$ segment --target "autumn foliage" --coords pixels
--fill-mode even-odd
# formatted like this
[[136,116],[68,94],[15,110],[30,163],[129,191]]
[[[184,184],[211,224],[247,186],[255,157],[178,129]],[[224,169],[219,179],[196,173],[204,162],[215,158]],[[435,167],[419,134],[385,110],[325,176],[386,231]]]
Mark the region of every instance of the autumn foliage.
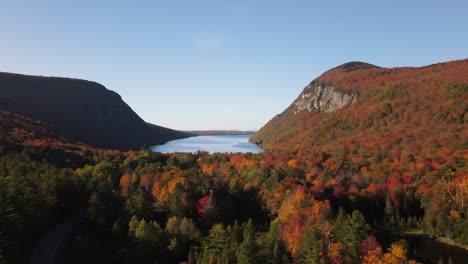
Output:
[[[390,69],[361,64],[349,64],[333,69],[319,77],[316,81],[332,83],[344,92],[359,92],[359,102],[333,113],[284,113],[273,120],[255,136],[267,150],[262,154],[238,153],[225,154],[191,153],[163,154],[146,150],[123,152],[96,149],[59,140],[42,124],[13,114],[0,113],[2,133],[0,137],[0,202],[0,239],[0,246],[11,245],[2,254],[15,263],[24,247],[19,241],[36,241],[26,232],[19,232],[21,240],[17,241],[13,231],[32,224],[41,230],[60,220],[59,214],[64,207],[71,211],[86,208],[86,226],[80,235],[85,237],[75,249],[87,248],[77,261],[87,263],[87,256],[116,263],[128,262],[207,263],[417,263],[408,259],[410,251],[406,243],[385,238],[382,234],[419,231],[463,245],[468,245],[468,188],[466,112],[468,73],[468,59],[420,68],[402,68]],[[40,224],[30,220],[42,208],[57,218],[49,219],[42,215]],[[17,228],[8,230],[4,226]]]

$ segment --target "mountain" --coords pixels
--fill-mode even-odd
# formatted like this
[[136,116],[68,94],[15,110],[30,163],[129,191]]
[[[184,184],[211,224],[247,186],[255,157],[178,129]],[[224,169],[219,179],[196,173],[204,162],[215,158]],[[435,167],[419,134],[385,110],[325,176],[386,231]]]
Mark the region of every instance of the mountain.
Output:
[[0,110],[23,115],[44,123],[58,136],[74,141],[81,142],[95,147],[122,150],[137,149],[144,145],[153,145],[162,144],[170,140],[187,137],[188,133],[177,131],[147,123],[136,114],[122,99],[118,94],[95,82],[83,80],[66,78],[31,76],[8,73],[0,73]]
[[440,157],[463,158],[467,144],[466,123],[468,119],[468,59],[419,67],[386,68],[360,62],[350,62],[329,70],[311,82],[288,108],[271,120],[253,136],[250,140],[273,152],[306,153],[321,153],[340,154],[351,151],[359,156],[366,157],[373,154],[383,156],[391,155],[402,156]]

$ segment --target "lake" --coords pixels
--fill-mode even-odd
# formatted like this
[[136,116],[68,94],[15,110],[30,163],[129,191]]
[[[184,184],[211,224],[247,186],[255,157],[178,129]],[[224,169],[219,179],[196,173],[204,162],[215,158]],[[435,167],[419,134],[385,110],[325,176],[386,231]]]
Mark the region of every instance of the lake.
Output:
[[438,241],[426,235],[406,235],[401,237],[406,240],[409,244],[409,248],[408,252],[410,257],[427,264],[436,264],[440,263],[445,264],[463,264],[467,263],[468,255],[468,251],[462,248],[446,244]]
[[199,151],[205,151],[211,153],[258,153],[263,152],[263,149],[256,145],[248,142],[248,139],[253,135],[211,135],[209,136],[198,136],[181,139],[170,141],[163,145],[158,145],[150,147],[151,150],[155,152],[169,153],[178,152],[189,152],[191,153]]
[[433,264],[466,264],[468,257],[468,251],[462,248],[441,242],[427,235],[423,234],[411,235],[413,234],[403,234],[388,232],[377,232],[376,234],[382,244],[383,248],[388,248],[392,242],[396,242],[402,239],[406,240],[409,246],[408,251],[408,257],[416,260],[422,263]]

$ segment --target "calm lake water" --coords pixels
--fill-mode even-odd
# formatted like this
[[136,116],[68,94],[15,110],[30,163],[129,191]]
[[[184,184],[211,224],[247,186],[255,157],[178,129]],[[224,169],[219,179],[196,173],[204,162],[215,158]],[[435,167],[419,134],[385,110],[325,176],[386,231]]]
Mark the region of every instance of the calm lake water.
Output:
[[442,243],[426,235],[413,236],[411,235],[407,235],[402,237],[404,239],[409,243],[409,256],[423,263],[432,264],[464,264],[468,263],[468,251],[462,248]]
[[462,248],[446,244],[438,241],[426,235],[413,235],[407,234],[387,233],[379,232],[377,235],[382,243],[383,248],[387,248],[390,246],[390,242],[396,242],[401,239],[403,239],[407,241],[409,245],[408,252],[408,257],[416,260],[422,263],[429,264],[464,264],[468,263],[468,251]]
[[263,149],[254,144],[248,142],[248,139],[253,135],[214,135],[212,136],[198,136],[170,141],[163,145],[152,146],[150,149],[155,152],[169,153],[178,152],[189,152],[206,151],[210,153],[248,153],[246,152],[255,153],[263,152]]

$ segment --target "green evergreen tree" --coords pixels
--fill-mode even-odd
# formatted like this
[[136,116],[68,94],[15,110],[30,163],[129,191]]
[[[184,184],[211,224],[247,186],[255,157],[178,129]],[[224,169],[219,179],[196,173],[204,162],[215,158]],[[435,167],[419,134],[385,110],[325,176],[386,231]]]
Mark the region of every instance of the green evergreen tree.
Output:
[[199,230],[195,223],[192,219],[184,217],[180,223],[180,228],[179,226],[180,234],[183,236],[191,240],[195,241],[199,240],[199,239],[201,235]]
[[360,211],[355,210],[352,214],[351,219],[351,231],[349,235],[348,241],[347,254],[346,258],[349,263],[357,263],[359,260],[359,246],[362,241],[369,235],[369,228],[364,218],[364,217]]
[[280,237],[280,232],[281,222],[278,218],[270,222],[270,227],[266,237],[265,244],[266,251],[265,252],[265,260],[269,263],[273,264],[288,263],[287,252],[286,248]]
[[348,218],[343,209],[340,206],[337,217],[335,219],[334,224],[332,228],[332,233],[337,240],[343,244],[347,244],[350,240],[350,236],[352,229],[350,224],[349,223]]
[[168,249],[172,251],[176,249],[178,244],[177,238],[176,237],[172,237],[174,238],[171,238],[169,242]]
[[127,200],[126,205],[125,207],[129,215],[136,215],[139,217],[147,218],[150,216],[152,207],[151,200],[151,199],[146,191],[140,188],[132,194],[130,198]]
[[239,224],[237,220],[236,219],[232,227],[231,232],[231,239],[232,243],[236,244],[236,245],[241,243],[243,234],[242,229],[241,229]]
[[188,201],[187,196],[182,185],[179,183],[177,183],[169,200],[168,204],[172,215],[178,216],[180,217],[184,215],[187,210],[187,205],[182,201]]
[[105,216],[104,214],[105,210],[104,205],[98,193],[94,192],[91,196],[89,200],[89,204],[87,212],[88,219],[93,223],[97,225],[104,225],[105,221]]
[[343,209],[340,208],[332,229],[332,233],[336,241],[340,243],[346,247],[345,254],[343,257],[347,263],[357,263],[359,260],[359,246],[360,242],[366,238],[368,234],[368,227],[362,214],[358,211],[353,211],[352,216],[346,215]]
[[223,262],[230,263],[235,263],[238,251],[239,245],[242,240],[242,236],[239,241],[236,240],[236,236],[234,232],[233,233],[233,229],[234,228],[229,225],[226,229],[226,233],[228,234],[228,241],[226,246],[222,253],[222,258]]
[[138,225],[138,226],[135,231],[135,237],[138,239],[142,239],[142,240],[147,237],[145,233],[146,229],[146,223],[145,219],[141,219]]
[[136,231],[138,228],[140,222],[139,218],[135,215],[133,215],[129,223],[129,230],[128,228],[129,233],[133,236],[135,236]]
[[222,224],[216,224],[212,226],[213,227],[209,230],[209,234],[208,237],[204,240],[202,244],[203,248],[203,254],[208,257],[209,256],[214,256],[217,254],[219,254],[226,245],[229,239],[229,237],[224,228]]
[[369,235],[369,231],[370,229],[367,223],[366,222],[364,217],[360,211],[355,210],[352,214],[351,219],[351,225],[352,231],[355,235],[358,241],[362,241]]
[[307,264],[312,264],[325,263],[327,262],[325,258],[321,252],[323,252],[323,248],[322,243],[320,239],[320,235],[314,227],[310,227],[306,232],[303,241],[303,248],[301,252],[299,257],[300,259],[300,263]]
[[166,232],[172,235],[179,234],[179,219],[176,217],[178,216],[175,216],[171,217],[167,220],[165,230]]
[[237,263],[240,264],[251,264],[256,263],[255,257],[256,247],[257,247],[256,242],[256,238],[254,229],[253,224],[251,219],[250,218],[244,228],[243,235],[243,240],[241,244],[240,243],[239,251],[237,257]]
[[135,232],[135,237],[138,239],[148,241],[159,244],[163,233],[163,231],[157,222],[154,221],[146,222],[145,219],[141,219],[137,229]]

